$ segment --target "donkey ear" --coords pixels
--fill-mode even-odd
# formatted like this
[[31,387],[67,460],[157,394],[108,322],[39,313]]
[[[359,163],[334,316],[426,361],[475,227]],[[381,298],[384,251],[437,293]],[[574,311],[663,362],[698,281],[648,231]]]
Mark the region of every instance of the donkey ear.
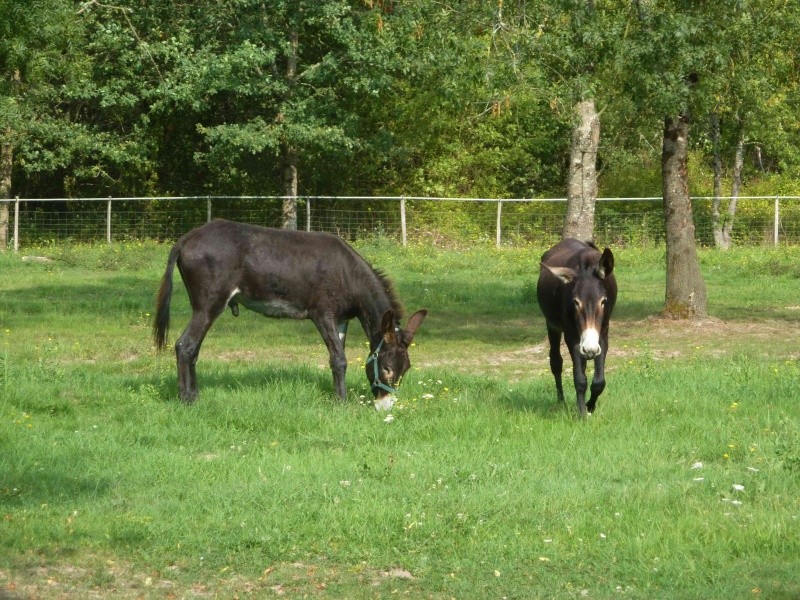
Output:
[[382,318],[381,331],[383,332],[384,340],[388,343],[396,343],[395,320],[394,311],[390,309],[384,313]]
[[415,313],[410,317],[406,326],[406,332],[408,333],[408,337],[409,345],[413,338],[418,328],[426,316],[427,314],[427,310],[423,309]]
[[576,271],[570,268],[566,267],[550,267],[544,263],[540,263],[542,268],[546,270],[559,279],[563,283],[567,284],[574,280],[577,275]]
[[613,272],[614,264],[614,257],[612,252],[609,248],[605,248],[600,259],[597,272],[598,276],[602,281],[604,279]]

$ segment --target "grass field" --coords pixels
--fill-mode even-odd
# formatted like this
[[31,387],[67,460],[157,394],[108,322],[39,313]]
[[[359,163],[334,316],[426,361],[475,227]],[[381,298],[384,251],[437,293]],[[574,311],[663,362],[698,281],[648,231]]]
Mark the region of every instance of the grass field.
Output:
[[[239,319],[224,314],[207,337],[198,366],[201,399],[192,407],[178,403],[173,353],[155,354],[150,339],[152,304],[169,247],[152,244],[27,249],[50,262],[25,261],[9,252],[0,257],[0,598],[183,598],[308,597],[357,598],[799,598],[800,579],[800,250],[740,249],[725,253],[701,251],[711,316],[697,323],[657,320],[664,293],[664,250],[619,249],[615,255],[620,294],[612,327],[606,389],[592,418],[576,421],[571,379],[566,378],[567,405],[558,405],[547,361],[546,336],[534,295],[540,249],[475,249],[458,252],[371,242],[358,249],[393,278],[409,312],[423,307],[431,311],[411,351],[412,364],[390,422],[364,403],[366,340],[355,326],[349,336],[348,402],[335,401],[325,348],[311,322],[272,321],[243,310]],[[172,341],[188,320],[188,302],[178,277],[172,311]]]

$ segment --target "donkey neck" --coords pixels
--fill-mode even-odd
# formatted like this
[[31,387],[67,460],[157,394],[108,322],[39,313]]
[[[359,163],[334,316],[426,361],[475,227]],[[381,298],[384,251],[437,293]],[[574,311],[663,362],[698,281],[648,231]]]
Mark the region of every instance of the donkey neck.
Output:
[[381,328],[383,316],[392,307],[391,303],[382,298],[373,297],[368,301],[361,304],[360,309],[357,316],[370,342],[370,350],[374,351],[382,336]]
[[375,278],[370,286],[367,286],[359,297],[357,315],[370,342],[371,351],[375,350],[382,337],[381,327],[384,314],[389,310],[394,310],[395,324],[396,328],[402,315],[402,309],[396,297],[391,283],[381,274],[375,273]]

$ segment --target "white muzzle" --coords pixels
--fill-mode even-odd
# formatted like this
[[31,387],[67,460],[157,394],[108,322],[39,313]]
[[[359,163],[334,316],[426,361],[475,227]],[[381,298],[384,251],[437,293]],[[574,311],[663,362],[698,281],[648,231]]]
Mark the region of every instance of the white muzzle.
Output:
[[594,328],[588,328],[582,332],[579,344],[579,350],[581,354],[588,359],[592,359],[601,353],[600,340],[599,332]]
[[374,404],[375,410],[379,412],[383,412],[391,410],[396,401],[396,397],[390,394],[374,400]]

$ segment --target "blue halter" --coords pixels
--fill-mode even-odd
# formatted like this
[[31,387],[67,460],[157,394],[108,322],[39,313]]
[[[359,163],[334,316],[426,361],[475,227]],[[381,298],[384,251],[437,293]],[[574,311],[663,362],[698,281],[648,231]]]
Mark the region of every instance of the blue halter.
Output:
[[391,394],[396,394],[397,392],[396,388],[394,388],[380,381],[379,372],[378,355],[383,344],[383,338],[382,338],[376,349],[368,358],[366,362],[367,366],[371,361],[373,364],[373,380],[371,384],[372,390],[381,389]]

